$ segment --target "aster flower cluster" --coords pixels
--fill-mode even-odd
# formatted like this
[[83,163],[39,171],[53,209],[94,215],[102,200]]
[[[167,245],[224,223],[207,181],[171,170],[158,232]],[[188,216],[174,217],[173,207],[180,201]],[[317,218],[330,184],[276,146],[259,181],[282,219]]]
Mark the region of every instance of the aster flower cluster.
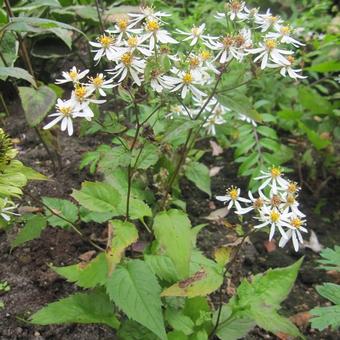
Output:
[[255,229],[259,229],[269,227],[269,240],[272,240],[277,230],[279,231],[281,237],[279,243],[279,247],[284,247],[290,239],[292,241],[295,251],[299,251],[299,247],[303,242],[302,233],[307,233],[305,215],[300,211],[297,199],[298,193],[300,189],[296,183],[285,179],[281,169],[277,167],[273,167],[267,172],[262,171],[262,175],[256,178],[258,180],[262,182],[258,190],[258,197],[254,197],[250,190],[247,198],[240,197],[240,189],[236,187],[230,187],[225,196],[217,196],[216,199],[223,202],[228,203],[228,209],[235,207],[237,215],[244,215],[252,211],[255,214],[254,219],[256,220]]
[[[63,79],[57,80],[58,85],[71,81],[75,86],[69,101],[58,100],[56,112],[50,116],[55,117],[45,128],[49,128],[61,121],[61,130],[67,130],[70,136],[73,132],[72,119],[79,117],[91,120],[93,113],[90,107],[91,103],[99,104],[103,102],[94,95],[105,96],[105,90],[120,85],[143,87],[143,91],[149,89],[150,97],[165,93],[174,95],[168,96],[171,108],[166,117],[184,116],[193,119],[204,118],[203,126],[209,134],[215,135],[217,126],[226,122],[225,116],[231,110],[220,103],[215,95],[210,95],[211,90],[232,62],[258,63],[261,68],[278,68],[281,74],[295,79],[304,77],[299,74],[301,70],[293,68],[294,59],[292,47],[297,48],[303,45],[292,36],[293,30],[278,17],[271,14],[270,10],[263,14],[256,9],[249,9],[243,1],[232,0],[226,3],[224,12],[215,13],[215,17],[224,27],[220,36],[209,34],[205,23],[194,26],[188,31],[176,29],[170,33],[166,20],[170,14],[147,7],[142,7],[138,13],[130,13],[120,16],[112,27],[108,29],[94,41],[90,42],[96,63],[104,59],[112,66],[106,70],[107,76],[100,74],[93,78],[89,78],[87,83],[80,82],[90,70],[80,72],[74,67],[68,72],[63,72]],[[242,112],[236,112],[240,119],[247,119]],[[171,102],[177,98],[176,104]]]

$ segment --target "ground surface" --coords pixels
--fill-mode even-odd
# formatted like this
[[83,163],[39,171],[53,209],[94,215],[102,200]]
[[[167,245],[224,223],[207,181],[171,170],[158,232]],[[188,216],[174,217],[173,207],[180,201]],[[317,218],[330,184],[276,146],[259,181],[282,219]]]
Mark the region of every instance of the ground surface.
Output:
[[[0,231],[0,281],[6,280],[12,289],[1,297],[6,307],[0,310],[0,339],[80,339],[84,340],[107,339],[115,339],[114,333],[106,326],[92,325],[32,326],[24,322],[29,314],[39,309],[45,304],[66,296],[77,290],[74,286],[58,277],[49,267],[50,262],[56,265],[68,265],[78,261],[78,256],[92,248],[85,243],[74,233],[58,229],[47,228],[39,238],[10,253],[9,241],[19,229],[15,226],[8,234]],[[87,176],[86,171],[79,172],[78,168],[81,153],[94,148],[99,140],[92,138],[70,138],[64,135],[61,138],[62,160],[64,167],[56,176],[52,176],[51,163],[44,149],[38,140],[32,129],[28,129],[20,109],[14,102],[11,108],[12,116],[5,121],[5,128],[12,138],[18,138],[19,157],[24,163],[51,177],[49,182],[30,184],[27,189],[36,196],[68,197],[73,188],[79,188],[81,182],[86,179],[94,179]],[[240,259],[234,264],[232,279],[228,286],[227,293],[232,295],[234,286],[238,284],[242,277],[261,272],[271,267],[279,267],[291,264],[304,254],[305,259],[295,287],[284,305],[283,313],[290,316],[307,311],[317,305],[326,303],[315,293],[314,286],[325,281],[335,281],[335,278],[316,268],[317,254],[307,248],[297,254],[290,248],[268,252],[264,246],[267,234],[258,233],[242,249]],[[339,183],[332,179],[321,193],[321,197],[315,198],[306,188],[301,195],[302,209],[308,217],[309,228],[315,231],[321,244],[329,248],[340,243],[340,236],[338,231],[340,196],[337,188]],[[233,184],[246,187],[245,179],[237,179],[236,168],[230,166],[231,152],[227,150],[222,156],[214,157],[207,153],[203,161],[209,166],[224,166],[218,175],[212,178],[212,193],[223,194],[223,189]],[[212,200],[189,183],[184,181],[182,185],[189,212],[193,225],[206,222],[203,217],[209,215],[213,209],[221,207],[216,201]],[[217,223],[210,223],[199,235],[199,247],[209,255],[216,246],[232,242],[235,238],[233,229]],[[338,339],[340,335],[327,331],[320,333],[312,330],[302,322],[301,329],[308,339]],[[83,232],[87,235],[101,235],[104,228],[97,225],[88,225],[83,227]],[[256,328],[246,339],[269,339],[276,338]],[[320,199],[326,199],[327,203],[318,215],[314,211]],[[25,197],[25,205],[37,206],[37,202],[32,202],[29,197]]]

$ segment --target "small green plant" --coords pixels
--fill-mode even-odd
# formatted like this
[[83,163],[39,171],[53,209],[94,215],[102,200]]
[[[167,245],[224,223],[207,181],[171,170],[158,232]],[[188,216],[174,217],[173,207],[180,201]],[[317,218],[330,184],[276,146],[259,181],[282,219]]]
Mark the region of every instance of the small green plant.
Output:
[[[340,325],[340,285],[332,283],[323,283],[325,284],[316,286],[317,291],[321,296],[330,301],[334,305],[326,307],[316,307],[309,312],[314,316],[311,320],[312,327],[319,330],[323,330],[329,326],[335,330],[339,329]],[[334,250],[329,248],[324,249],[320,254],[322,259],[318,261],[321,265],[319,267],[325,270],[332,270],[340,272],[340,246],[335,246]]]

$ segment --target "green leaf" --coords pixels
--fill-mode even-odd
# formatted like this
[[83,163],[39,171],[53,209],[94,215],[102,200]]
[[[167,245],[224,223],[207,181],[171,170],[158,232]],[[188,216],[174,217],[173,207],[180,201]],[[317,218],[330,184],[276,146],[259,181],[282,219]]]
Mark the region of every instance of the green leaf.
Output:
[[336,245],[334,249],[327,248],[321,251],[320,255],[323,258],[317,261],[321,264],[319,267],[326,270],[334,270],[340,272],[340,246]]
[[180,331],[184,333],[185,335],[189,335],[193,333],[195,325],[192,319],[191,318],[183,314],[183,311],[174,309],[168,308],[165,313],[165,318],[166,320],[174,330]]
[[316,286],[316,289],[320,295],[334,303],[340,305],[340,285],[335,284],[331,283],[324,283],[324,284],[320,286]]
[[114,314],[114,306],[109,300],[106,294],[98,291],[86,293],[77,293],[68,297],[48,305],[32,315],[30,319],[33,324],[45,325],[52,324],[77,323],[92,323],[105,324],[116,329],[119,327],[119,323]]
[[[216,334],[221,340],[236,340],[245,337],[250,330],[254,328],[256,324],[254,320],[250,317],[242,314],[243,313],[234,313],[232,316],[232,309],[227,305],[223,305],[221,313],[220,323],[217,329]],[[213,323],[215,324],[217,316],[217,311],[214,315]]]
[[[27,81],[33,85],[34,86],[36,86],[35,80],[34,79],[30,73],[29,73],[24,69],[17,67],[0,67],[0,77],[4,79],[5,79],[8,77],[12,77],[18,79],[22,79]],[[20,87],[19,90],[20,92]]]
[[218,289],[221,285],[223,281],[222,275],[213,268],[201,266],[203,267],[198,271],[188,278],[177,283],[164,290],[161,294],[161,296],[179,296],[188,297],[205,296],[213,292]]
[[26,222],[25,226],[20,230],[15,239],[11,243],[11,245],[12,249],[28,241],[30,241],[39,237],[40,237],[42,230],[47,226],[47,222],[45,217],[40,215],[33,215],[29,217],[29,218]]
[[41,174],[35,170],[29,167],[23,166],[20,171],[20,172],[26,176],[27,180],[48,180],[48,179],[45,175]]
[[109,225],[112,229],[113,236],[108,248],[107,247],[106,255],[109,271],[109,276],[120,262],[126,248],[138,240],[138,232],[134,224],[129,222],[125,222],[118,220],[112,220]]
[[278,139],[277,134],[275,130],[269,127],[265,126],[260,126],[256,128],[257,132],[266,137],[274,139]]
[[[11,67],[13,67],[18,55],[19,43],[16,36],[14,32],[4,32],[4,33],[1,38],[0,43],[0,47],[2,54],[3,60],[1,57],[0,60],[0,65],[1,67],[5,66],[4,61],[6,62],[6,66]],[[7,79],[7,76],[1,76],[1,71],[0,74],[0,79],[5,80]],[[6,18],[7,20],[7,15],[5,12]],[[32,80],[32,77],[29,78]]]
[[159,158],[159,149],[154,145],[149,143],[145,145],[141,152],[139,148],[135,148],[132,154],[131,164],[134,166],[136,163],[136,168],[146,170],[144,169],[148,169],[151,166],[156,164]]
[[64,199],[60,199],[48,197],[43,197],[42,199],[43,203],[56,213],[64,218],[70,222],[68,222],[61,218],[55,215],[49,210],[45,207],[45,213],[49,224],[54,227],[60,227],[64,228],[68,227],[73,223],[77,221],[78,217],[78,207],[69,201]]
[[339,72],[340,70],[340,62],[335,60],[330,60],[332,61],[328,61],[321,63],[317,64],[313,64],[312,66],[306,68],[306,70],[314,72],[326,73],[329,72]]
[[87,209],[96,212],[116,212],[118,204],[120,203],[121,197],[118,191],[108,184],[100,182],[83,182],[82,185],[81,190],[73,190],[72,197],[78,201],[80,205],[81,205]]
[[310,313],[315,317],[311,319],[311,324],[312,328],[315,328],[321,331],[330,326],[331,326],[334,331],[336,331],[340,326],[340,305],[334,305],[336,306],[322,307],[318,307],[311,310]]
[[204,164],[196,162],[190,162],[188,166],[186,167],[185,172],[186,177],[193,182],[194,182],[197,187],[208,194],[210,197],[211,195],[211,180],[209,174],[209,170]]
[[302,86],[300,87],[299,88],[298,99],[300,104],[306,109],[312,113],[322,115],[326,115],[330,112],[332,107],[331,106],[330,102],[324,97],[320,96],[317,92],[307,87],[303,86]]
[[173,209],[174,210],[165,211],[157,214],[154,220],[154,226],[153,226],[156,239],[159,243],[159,247],[164,251],[164,254],[171,258],[175,266],[179,279],[186,279],[189,275],[189,270],[192,247],[192,242],[191,225],[190,221],[185,213],[181,211]]
[[132,320],[128,320],[124,321],[119,329],[118,334],[117,332],[118,339],[123,340],[158,340],[159,338],[153,333],[148,329],[144,327],[138,323]]
[[162,280],[164,280],[170,282],[174,282],[178,280],[176,269],[173,262],[170,257],[162,255],[144,255],[145,262],[149,265],[152,271]]
[[35,127],[46,117],[49,112],[53,107],[56,101],[57,97],[54,91],[47,86],[40,86],[37,90],[29,87],[19,87],[19,93],[21,101],[25,114],[26,119],[28,123],[31,127]]
[[146,263],[140,260],[129,260],[126,264],[118,266],[106,283],[107,292],[114,303],[130,318],[138,322],[156,334],[160,338],[166,340],[167,338],[165,332],[164,323],[162,314],[160,294],[161,288],[158,283],[156,277]]
[[68,281],[74,283],[80,287],[85,288],[92,288],[98,285],[104,285],[108,274],[108,267],[106,262],[106,258],[104,253],[100,253],[96,258],[87,263],[82,262],[78,264],[62,267],[51,267],[55,272],[64,277]]

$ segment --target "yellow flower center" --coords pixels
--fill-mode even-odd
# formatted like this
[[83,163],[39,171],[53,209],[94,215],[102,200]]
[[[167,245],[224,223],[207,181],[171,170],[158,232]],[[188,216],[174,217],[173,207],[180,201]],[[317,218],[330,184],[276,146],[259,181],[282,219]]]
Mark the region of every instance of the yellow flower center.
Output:
[[62,116],[67,117],[71,115],[72,109],[72,108],[68,106],[64,106],[64,107],[59,108],[59,111],[64,115]]
[[225,48],[226,46],[226,48],[232,46],[234,42],[234,38],[230,36],[225,36],[222,40],[222,42]]
[[68,73],[71,79],[74,81],[76,80],[78,76],[78,72],[73,70]]
[[279,177],[281,174],[281,170],[279,168],[275,167],[274,166],[271,170],[271,176],[274,178]]
[[286,35],[290,33],[291,30],[289,26],[285,26],[281,27],[280,31],[282,35]]
[[104,80],[103,76],[98,75],[94,78],[90,77],[90,80],[93,85],[98,88],[102,86],[104,81]]
[[184,84],[191,84],[193,79],[192,75],[189,73],[185,73],[182,79]]
[[136,47],[138,43],[138,38],[135,36],[131,36],[127,39],[129,40],[127,41],[129,46],[132,47]]
[[260,198],[259,198],[255,200],[253,204],[253,207],[256,209],[261,209],[263,206],[263,200]]
[[274,210],[272,210],[270,214],[270,216],[271,222],[275,223],[276,221],[277,223],[280,218],[280,213],[278,211]]
[[295,62],[295,58],[292,56],[288,56],[287,59],[290,63],[291,64],[293,64]]
[[232,200],[235,200],[233,201],[237,200],[238,196],[238,188],[236,187],[232,187],[228,189],[227,192]]
[[295,196],[290,194],[288,195],[287,196],[286,203],[290,206],[294,204],[295,202]]
[[105,48],[107,48],[114,42],[114,38],[110,36],[105,35],[101,35],[98,39],[99,43]]
[[280,205],[281,201],[281,198],[277,195],[273,195],[271,198],[271,205],[276,207]]
[[146,25],[147,30],[153,32],[158,31],[160,27],[158,22],[155,20],[149,20]]
[[124,53],[121,58],[122,63],[127,66],[131,65],[133,58],[133,57],[132,53],[126,52],[128,53]]
[[296,193],[299,189],[297,183],[295,182],[289,182],[287,190],[288,190],[288,192],[292,193]]
[[297,218],[292,218],[294,219],[291,219],[290,223],[294,228],[299,229],[302,225],[303,223],[301,219]]
[[240,5],[239,1],[232,1],[230,5],[230,6],[232,10],[232,11],[237,12],[241,9],[241,3]]
[[192,57],[193,58],[190,58],[189,62],[191,70],[192,69],[194,69],[198,67],[200,62],[198,57]]
[[245,41],[244,37],[241,35],[237,35],[235,38],[235,43],[237,47],[240,47],[244,45]]
[[195,36],[199,36],[200,35],[200,31],[198,27],[194,27],[191,29],[191,33]]
[[271,50],[272,49],[273,49],[277,47],[277,44],[275,40],[270,39],[265,42],[267,48]]
[[279,19],[275,16],[271,16],[270,15],[269,20],[271,23],[274,23]]
[[126,19],[120,19],[117,24],[119,28],[121,31],[125,31],[128,25],[128,20]]
[[75,91],[75,95],[80,102],[83,101],[87,93],[87,90],[85,86],[80,85],[76,87],[74,93]]
[[211,53],[209,51],[205,50],[203,51],[202,51],[200,55],[203,60],[205,61],[209,59],[210,59],[211,55]]

